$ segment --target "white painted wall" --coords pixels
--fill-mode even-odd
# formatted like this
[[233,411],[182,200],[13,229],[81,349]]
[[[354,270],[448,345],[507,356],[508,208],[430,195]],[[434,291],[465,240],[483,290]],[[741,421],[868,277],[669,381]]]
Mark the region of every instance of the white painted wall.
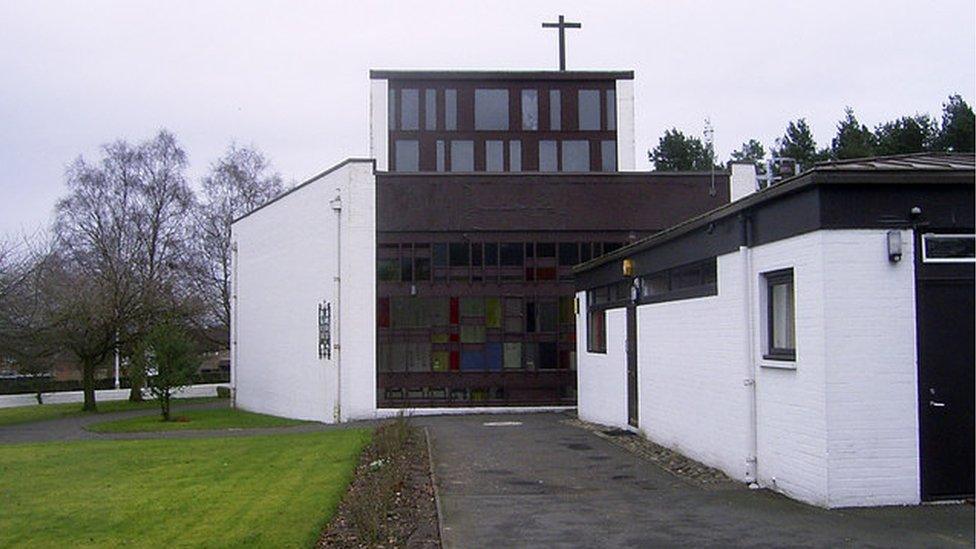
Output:
[[[752,248],[752,280],[756,297],[753,301],[753,316],[755,327],[753,346],[759,365],[756,382],[758,425],[758,480],[760,485],[774,489],[797,499],[823,506],[827,505],[827,482],[826,371],[824,330],[825,326],[824,307],[822,230]],[[791,363],[763,360],[764,283],[762,273],[790,267],[794,268],[795,299],[796,361]]]
[[607,310],[607,354],[587,352],[587,304],[585,291],[576,295],[580,305],[576,326],[578,365],[577,369],[578,395],[577,409],[578,415],[582,420],[622,428],[629,428],[628,421],[626,391],[626,354],[625,350],[626,330],[626,310],[622,308]]
[[738,161],[731,164],[731,173],[729,181],[730,189],[730,201],[734,202],[757,191],[758,189],[757,171],[754,163]]
[[388,82],[384,79],[370,79],[369,114],[369,155],[376,160],[376,171],[388,171],[389,167],[389,147],[388,130],[389,126],[388,89]]
[[[371,417],[375,407],[374,339],[375,305],[375,182],[371,160],[350,160],[317,177],[232,225],[232,240],[237,249],[233,309],[234,336],[232,352],[236,405],[244,409],[293,418],[332,422],[340,418]],[[334,342],[338,343],[331,360],[318,358],[318,303],[333,303]],[[342,209],[338,214],[330,204],[337,197],[341,197]],[[342,281],[337,283],[340,250]],[[337,391],[342,368],[342,395]]]
[[887,260],[886,230],[828,231],[823,233],[824,274],[827,363],[827,405],[829,506],[912,504],[920,502],[915,311],[914,247],[911,231],[902,231],[903,254],[901,262],[892,263]]
[[[729,474],[733,479],[747,480],[747,458],[752,454],[750,390],[743,382],[752,372],[756,378],[757,483],[803,501],[829,507],[919,503],[919,474],[913,249],[910,230],[903,233],[903,261],[892,265],[887,258],[885,230],[846,230],[814,232],[751,248],[751,260],[738,251],[718,257],[718,296],[638,306],[639,411],[640,429],[650,439]],[[580,418],[607,425],[626,426],[625,310],[616,308],[608,317],[608,354],[586,353],[585,306],[577,323],[579,399]],[[793,268],[796,306],[796,361],[787,363],[763,359],[765,272]],[[747,287],[751,294],[751,336],[746,304]],[[750,365],[748,344],[756,361]],[[577,294],[584,305],[585,293]]]
[[633,80],[617,80],[615,94],[617,105],[617,161],[618,171],[636,171],[635,153],[636,149],[635,134],[635,96]]
[[719,256],[717,268],[719,295],[638,306],[638,372],[640,392],[639,405],[640,428],[648,438],[697,460],[720,469],[734,479],[746,481],[748,459],[751,453],[749,408],[750,390],[742,381],[746,378],[744,359],[747,344],[744,327],[743,278],[740,253]]

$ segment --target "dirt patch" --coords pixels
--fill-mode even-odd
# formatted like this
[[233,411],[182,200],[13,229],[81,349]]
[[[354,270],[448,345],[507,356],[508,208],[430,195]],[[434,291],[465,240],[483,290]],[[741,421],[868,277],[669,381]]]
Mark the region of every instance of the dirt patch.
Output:
[[733,489],[741,487],[741,483],[736,482],[720,471],[700,463],[672,450],[654,443],[633,432],[586,422],[574,417],[563,421],[564,423],[587,430],[617,446],[625,449],[661,467],[686,482],[707,489]]
[[435,495],[431,478],[430,461],[425,432],[401,419],[378,428],[371,443],[362,454],[354,478],[333,519],[324,530],[317,544],[321,548],[441,548]]

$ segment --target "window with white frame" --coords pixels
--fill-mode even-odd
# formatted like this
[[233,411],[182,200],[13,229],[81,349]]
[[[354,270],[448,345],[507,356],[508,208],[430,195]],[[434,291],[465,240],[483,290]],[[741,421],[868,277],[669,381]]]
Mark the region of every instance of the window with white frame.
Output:
[[766,331],[764,355],[765,359],[775,360],[794,361],[796,357],[795,328],[795,304],[794,277],[793,268],[763,273],[766,289],[766,310],[765,323]]
[[930,263],[971,263],[976,261],[976,235],[970,234],[941,234],[927,233],[922,235],[922,246],[923,262]]

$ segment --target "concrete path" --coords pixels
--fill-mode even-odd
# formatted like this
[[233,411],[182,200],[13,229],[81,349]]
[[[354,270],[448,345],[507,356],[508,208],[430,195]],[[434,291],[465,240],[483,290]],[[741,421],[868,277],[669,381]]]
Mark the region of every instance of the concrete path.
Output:
[[[0,426],[0,444],[86,440],[198,438],[228,437],[309,432],[374,425],[376,422],[354,422],[337,425],[329,425],[312,422],[294,426],[246,429],[195,430],[123,433],[96,433],[85,429],[88,425],[143,415],[151,415],[160,413],[157,408],[78,416],[4,426]],[[173,411],[192,409],[229,407],[229,400],[199,404],[182,404],[174,402]]]
[[[825,510],[805,505],[766,491],[751,491],[738,485],[705,491],[584,430],[562,423],[566,416],[555,414],[529,414],[520,416],[467,416],[416,419],[431,433],[435,474],[441,500],[445,548],[516,547],[655,547],[666,546],[917,547],[974,546],[974,508],[968,504],[889,508]],[[522,422],[515,426],[485,426],[485,422]]]

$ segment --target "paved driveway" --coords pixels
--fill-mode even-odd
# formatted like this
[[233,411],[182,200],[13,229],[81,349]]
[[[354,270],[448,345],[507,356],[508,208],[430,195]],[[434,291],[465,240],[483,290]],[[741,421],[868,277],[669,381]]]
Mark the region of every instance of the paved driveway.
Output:
[[[919,547],[930,546],[974,546],[974,509],[970,504],[868,509],[825,510],[804,505],[766,491],[752,491],[739,486],[705,490],[684,481],[589,432],[563,423],[565,416],[554,414],[530,414],[522,416],[497,415],[426,418],[418,421],[428,426],[432,441],[434,466],[441,500],[445,548],[524,547],[793,546]],[[486,422],[523,422],[517,426],[485,426]]]

